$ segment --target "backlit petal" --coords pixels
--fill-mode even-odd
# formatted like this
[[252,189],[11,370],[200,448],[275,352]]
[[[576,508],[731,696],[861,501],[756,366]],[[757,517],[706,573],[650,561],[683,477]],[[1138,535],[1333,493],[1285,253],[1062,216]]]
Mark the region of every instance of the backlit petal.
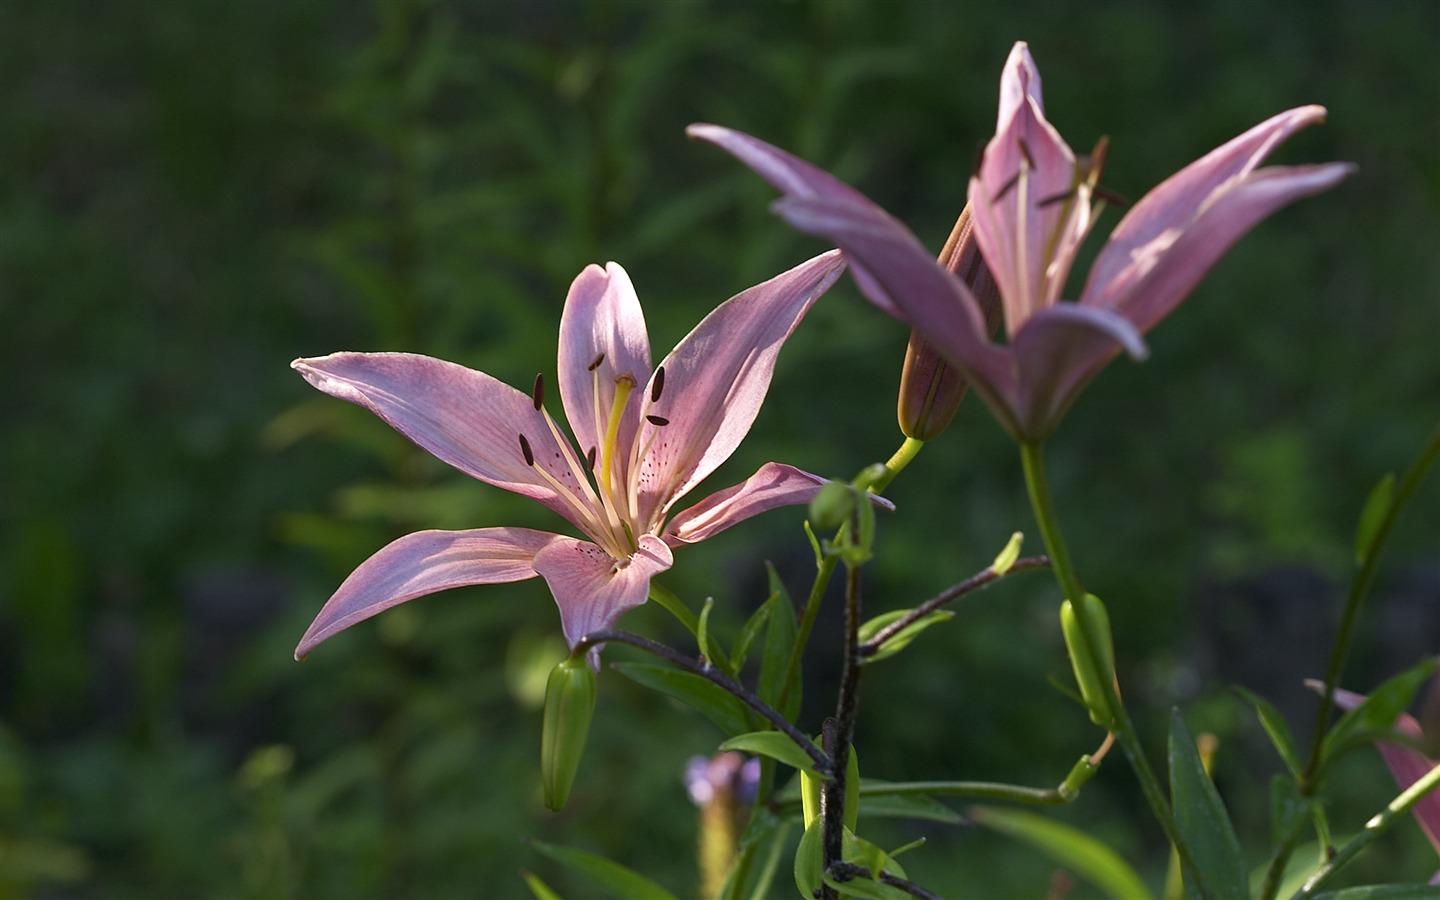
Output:
[[541,414],[534,410],[531,397],[483,373],[449,362],[415,354],[342,352],[319,358],[295,360],[291,365],[319,390],[369,409],[402,434],[444,462],[477,479],[535,499],[581,526],[584,521],[526,461],[518,439],[524,433],[536,458],[571,490],[578,490],[569,467],[555,464],[560,450]]
[[[676,515],[667,527],[665,537],[672,544],[700,542],[754,515],[782,506],[808,504],[828,480],[788,465],[771,462],[765,464],[745,481],[710,495],[699,503]],[[871,495],[874,505],[893,510],[893,503],[875,495]]]
[[[858,191],[819,168],[779,148],[740,132],[714,125],[697,124],[689,126],[687,133],[690,137],[709,141],[729,152],[768,182],[788,198],[817,199],[868,208],[881,215],[886,215],[883,210]],[[852,266],[851,274],[865,295],[884,312],[898,318],[905,317],[885,291],[875,284],[869,272]]]
[[[546,581],[558,606],[566,640],[572,648],[586,634],[612,627],[623,613],[646,602],[652,576],[671,568],[673,558],[669,546],[650,534],[639,538],[639,548],[629,560],[616,561],[593,543],[567,538],[558,538],[535,556],[534,568]],[[592,654],[592,665],[599,656]]]
[[905,226],[871,203],[860,205],[842,202],[788,198],[774,204],[781,216],[797,229],[835,242],[843,251],[852,271],[867,271],[869,283],[857,280],[867,297],[883,308],[889,306],[900,309],[904,319],[918,330],[963,373],[987,403],[997,409],[1007,405],[1016,385],[1007,350],[990,343],[980,306],[960,279],[943,269]]
[[731,455],[751,427],[769,387],[778,351],[816,299],[835,282],[844,268],[841,254],[831,250],[736,296],[712,311],[661,363],[666,373],[665,389],[658,402],[649,407],[649,413],[669,422],[663,426],[644,421],[638,441],[649,447],[641,461],[637,487],[641,521],[649,522]]
[[[1395,742],[1377,741],[1376,746],[1400,789],[1405,790],[1431,771],[1438,763],[1413,748]],[[1440,793],[1431,792],[1412,808],[1414,816],[1436,851],[1440,854]],[[1424,737],[1420,723],[1410,715],[1402,713],[1392,725],[1398,734],[1419,741]],[[1349,711],[1364,702],[1366,696],[1337,688],[1334,697],[1335,704],[1343,710]]]
[[[572,283],[561,318],[558,369],[562,402],[581,453],[602,444],[615,394],[616,377],[628,371],[641,386],[651,377],[651,359],[647,330],[639,301],[626,271],[613,261],[604,268],[588,265]],[[629,460],[630,445],[639,420],[639,403],[630,402],[618,433],[617,458]],[[588,367],[603,353],[603,360],[593,371]]]
[[421,531],[398,539],[371,556],[349,576],[322,609],[296,648],[295,655],[298,660],[320,643],[344,629],[399,604],[418,597],[461,586],[519,581],[536,576],[531,562],[542,549],[563,538],[550,533],[520,528],[488,528],[468,531]]
[[1285,111],[1252,128],[1180,170],[1143,197],[1121,220],[1093,265],[1081,301],[1118,309],[1137,297],[1132,287],[1210,203],[1216,194],[1233,189],[1236,180],[1254,171],[1276,146],[1298,130],[1325,120],[1325,108],[1313,105]]

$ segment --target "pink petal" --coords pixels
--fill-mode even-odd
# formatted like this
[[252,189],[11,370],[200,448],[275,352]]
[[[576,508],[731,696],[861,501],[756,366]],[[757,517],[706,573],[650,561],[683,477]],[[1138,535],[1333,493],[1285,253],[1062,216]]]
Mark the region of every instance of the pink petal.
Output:
[[[629,277],[621,266],[611,261],[604,270],[594,265],[587,266],[572,283],[561,319],[558,368],[562,403],[581,453],[602,444],[615,395],[616,377],[625,373],[632,374],[639,389],[651,378],[651,362],[648,335],[641,307]],[[630,459],[630,441],[638,428],[640,403],[630,402],[618,433],[617,458]],[[603,353],[603,362],[593,370],[588,367]],[[599,398],[598,410],[595,402],[597,383]]]
[[[1022,44],[1017,46],[1002,78],[1000,128],[987,146],[977,176],[970,182],[969,197],[978,241],[987,264],[1001,288],[1008,334],[1012,339],[1030,316],[1058,299],[1080,241],[1089,225],[1088,190],[1074,191],[1076,172],[1075,156],[1054,127],[1045,119],[1039,97],[1039,77]],[[1054,200],[1072,194],[1071,201]]]
[[1013,348],[1020,380],[1016,436],[1029,441],[1039,441],[1049,436],[1085,384],[1123,348],[1135,359],[1144,359],[1148,352],[1140,335],[1126,319],[1113,312],[1063,302],[1047,309],[1032,318],[1014,339]]
[[422,531],[402,537],[378,551],[353,571],[325,605],[306,632],[295,651],[297,661],[334,634],[408,600],[456,587],[523,580],[537,575],[531,564],[538,552],[561,538],[557,535],[523,528],[489,528],[464,531]]
[[[669,569],[674,561],[670,548],[661,540],[651,535],[641,535],[638,550],[627,560],[617,561],[591,542],[559,537],[536,554],[533,569],[545,579],[559,608],[565,637],[572,648],[586,634],[612,627],[623,613],[646,602],[652,576]],[[598,661],[598,654],[592,654],[592,665]]]
[[[1232,190],[1238,180],[1253,172],[1270,152],[1297,130],[1325,120],[1325,109],[1317,105],[1291,109],[1259,124],[1176,173],[1145,196],[1126,214],[1097,258],[1082,296],[1082,302],[1116,308],[1126,307],[1133,299],[1143,300],[1134,287],[1191,223],[1212,204],[1215,196]],[[1131,318],[1145,331],[1163,316],[1150,313],[1142,319]]]
[[535,499],[583,528],[583,521],[525,461],[518,437],[524,433],[536,458],[555,476],[574,490],[576,480],[567,466],[552,464],[560,450],[540,413],[534,410],[531,397],[485,374],[453,363],[411,353],[344,353],[296,361],[291,365],[319,390],[368,409],[432,455],[476,479]]
[[1043,113],[1041,78],[1025,41],[1019,41],[1013,46],[1002,71],[999,107],[996,129],[997,133],[1005,130],[1010,120],[1027,100],[1032,101],[1038,110]]
[[[883,211],[860,192],[815,166],[787,152],[746,134],[715,125],[695,124],[686,129],[690,137],[711,142],[732,154],[787,197],[841,202],[870,208],[883,215]],[[898,318],[905,318],[886,293],[876,285],[867,270],[852,268],[851,272],[864,294],[883,311]]]
[[831,251],[814,258],[719,305],[661,363],[667,373],[662,396],[648,408],[648,414],[668,424],[643,423],[638,440],[649,447],[641,460],[638,480],[640,520],[655,522],[675,501],[732,454],[751,427],[768,390],[779,349],[817,298],[834,283],[844,269],[840,253]]
[[852,272],[866,271],[868,279],[860,284],[867,297],[881,307],[900,308],[903,318],[919,331],[964,374],[989,406],[1004,420],[1012,418],[1008,410],[1016,385],[1008,350],[991,343],[979,304],[961,280],[943,269],[905,226],[869,201],[862,205],[828,200],[788,198],[774,204],[780,215],[796,229],[833,241],[844,251]]
[[[1131,265],[1117,274],[1093,301],[1086,299],[1081,301],[1123,313],[1143,333],[1173,311],[1215,264],[1245,234],[1269,214],[1298,199],[1332,188],[1355,170],[1349,163],[1315,166],[1265,169],[1246,175],[1215,194],[1182,231],[1165,233],[1136,251]],[[1092,277],[1091,284],[1101,287]]]
[[[771,462],[765,464],[745,481],[710,495],[699,503],[676,515],[666,529],[665,539],[673,545],[700,542],[744,520],[773,508],[790,505],[808,504],[828,480],[784,464]],[[892,502],[871,494],[873,502],[880,507],[893,510]]]

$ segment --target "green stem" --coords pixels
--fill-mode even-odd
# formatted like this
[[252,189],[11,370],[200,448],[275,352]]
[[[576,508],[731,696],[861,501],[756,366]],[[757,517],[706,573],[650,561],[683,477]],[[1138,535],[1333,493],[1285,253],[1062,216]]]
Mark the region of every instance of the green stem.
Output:
[[882,492],[889,484],[919,453],[925,444],[922,440],[907,437],[900,447],[885,464],[886,471],[884,475],[874,481],[870,487],[871,491],[878,494]]
[[1361,832],[1341,846],[1331,858],[1305,882],[1301,889],[1293,896],[1292,900],[1310,897],[1329,880],[1331,876],[1350,861],[1362,850],[1386,831],[1440,784],[1440,766],[1436,766],[1392,801],[1382,811],[1367,822]]
[[[1164,832],[1176,849],[1196,891],[1203,897],[1212,896],[1188,846],[1178,828],[1168,801],[1148,761],[1138,734],[1118,692],[1113,684],[1104,684],[1113,717],[1112,730],[1130,762],[1145,797]],[[1021,442],[1022,465],[1033,510],[1057,580],[1066,598],[1078,603],[1084,596],[1084,590],[1064,539],[1046,475],[1042,444]],[[1103,659],[1099,636],[1090,633],[1085,617],[1078,617],[1083,638],[1092,659]]]

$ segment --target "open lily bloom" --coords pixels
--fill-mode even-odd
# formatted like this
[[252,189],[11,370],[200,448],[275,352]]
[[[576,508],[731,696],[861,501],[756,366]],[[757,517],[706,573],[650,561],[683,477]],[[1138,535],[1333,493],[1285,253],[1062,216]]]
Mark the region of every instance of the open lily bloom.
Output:
[[[1431,771],[1440,761],[1432,759],[1413,747],[1395,742],[1377,741],[1376,746],[1400,789],[1405,790]],[[1431,792],[1417,803],[1412,810],[1414,817],[1438,854],[1440,854],[1440,792]],[[1394,731],[1401,736],[1421,743],[1426,736],[1419,722],[1408,714],[1402,713],[1394,723]],[[1333,702],[1345,712],[1354,709],[1366,700],[1367,696],[1336,688]],[[1431,884],[1440,884],[1440,871],[1431,880]]]
[[651,577],[672,566],[672,547],[700,541],[764,510],[808,502],[826,481],[784,464],[766,463],[750,478],[676,514],[673,505],[729,456],[749,431],[769,387],[778,350],[816,299],[835,282],[844,266],[840,253],[831,250],[719,305],[653,369],[644,318],[632,284],[620,265],[588,266],[573,282],[562,314],[558,363],[559,389],[573,444],[546,411],[542,377],[528,394],[470,368],[425,356],[397,353],[341,353],[292,363],[315,388],[368,409],[431,454],[474,478],[533,499],[564,517],[586,536],[582,539],[525,528],[496,527],[462,531],[423,531],[400,538],[373,555],[350,575],[321,611],[295,650],[298,659],[333,634],[399,603],[458,586],[544,577],[560,610],[564,633],[571,646],[588,633],[612,626],[621,614],[647,600]]
[[1024,43],[1016,43],[1002,74],[997,130],[968,189],[977,241],[1003,298],[1006,344],[991,342],[979,304],[961,280],[943,269],[906,227],[860,193],[812,165],[748,135],[713,125],[691,125],[689,135],[715,143],[748,165],[785,195],[774,208],[792,227],[829,240],[844,251],[860,290],[878,307],[916,327],[962,372],[1011,434],[1025,442],[1040,442],[1052,432],[1083,386],[1123,349],[1139,359],[1147,352],[1141,335],[1172,311],[1231,246],[1262,219],[1293,200],[1331,188],[1354,170],[1350,164],[1257,168],[1267,155],[1294,131],[1324,119],[1325,109],[1310,105],[1279,114],[1226,143],[1165,181],[1128,211],[1097,258],[1078,302],[1060,301],[1075,255],[1094,217],[1104,144],[1090,157],[1077,158],[1044,115],[1039,74]]

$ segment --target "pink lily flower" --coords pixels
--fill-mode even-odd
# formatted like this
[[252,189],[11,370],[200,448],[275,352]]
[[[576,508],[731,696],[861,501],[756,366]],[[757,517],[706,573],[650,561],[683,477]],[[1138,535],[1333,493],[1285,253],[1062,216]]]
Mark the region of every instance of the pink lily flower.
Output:
[[[1407,789],[1440,763],[1408,745],[1394,742],[1377,741],[1376,746],[1401,791]],[[1431,792],[1417,803],[1412,810],[1413,815],[1434,848],[1440,855],[1440,792]],[[1395,733],[1418,743],[1425,742],[1426,736],[1419,722],[1408,714],[1402,713],[1394,723]],[[1334,698],[1335,705],[1348,712],[1365,701],[1367,696],[1336,688]],[[1431,880],[1431,884],[1440,884],[1440,871]],[[1316,682],[1306,682],[1318,690],[1323,690],[1323,686]]]
[[905,226],[857,191],[814,166],[748,135],[713,125],[691,125],[689,135],[720,145],[784,193],[774,210],[798,230],[830,240],[843,250],[860,290],[879,308],[913,325],[962,372],[1005,427],[1017,440],[1038,443],[1051,434],[1084,385],[1123,349],[1139,360],[1147,354],[1142,336],[1179,304],[1223,254],[1259,221],[1293,200],[1331,188],[1355,169],[1350,163],[1257,169],[1268,153],[1295,131],[1325,118],[1322,106],[1305,106],[1281,113],[1228,142],[1166,180],[1128,211],[1099,255],[1077,302],[1060,300],[1075,256],[1107,192],[1096,185],[1103,163],[1104,141],[1091,157],[1077,157],[1045,117],[1039,74],[1023,41],[1013,48],[1002,75],[997,129],[969,186],[969,201],[979,246],[1003,298],[1006,344],[992,343],[978,302],[963,281],[943,269]]
[[647,600],[651,578],[672,566],[672,548],[708,538],[745,519],[777,506],[808,503],[826,480],[786,465],[768,462],[743,483],[719,491],[677,515],[673,505],[733,453],[752,425],[767,391],[779,349],[817,298],[837,280],[844,266],[840,253],[831,250],[732,298],[713,311],[654,368],[641,307],[626,272],[616,263],[585,268],[571,286],[561,319],[558,364],[560,397],[574,442],[569,441],[544,407],[544,380],[538,375],[532,392],[522,392],[478,371],[438,359],[403,353],[340,353],[291,363],[317,389],[367,408],[432,455],[480,481],[532,498],[560,515],[586,536],[582,539],[526,528],[495,527],[461,531],[424,531],[400,537],[361,564],[327,602],[296,648],[297,660],[332,635],[400,603],[453,587],[544,577],[559,608],[564,634],[572,648],[585,634],[611,627],[623,613]]

